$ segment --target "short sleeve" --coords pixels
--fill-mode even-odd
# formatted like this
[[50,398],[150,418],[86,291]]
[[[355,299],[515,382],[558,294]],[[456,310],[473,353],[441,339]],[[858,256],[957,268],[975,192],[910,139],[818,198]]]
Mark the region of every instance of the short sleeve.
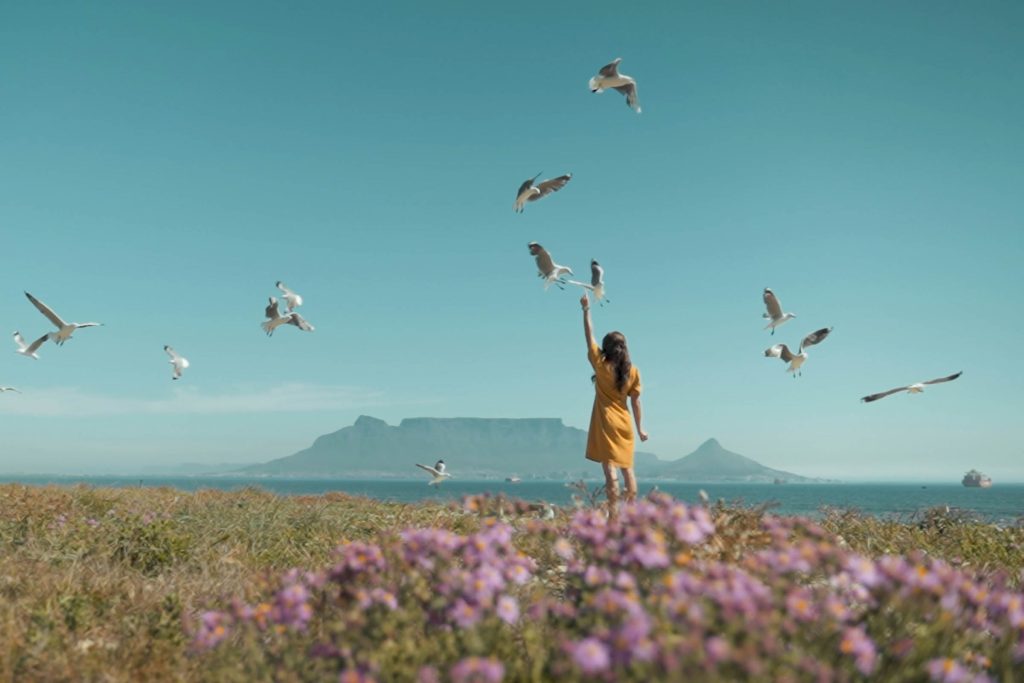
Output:
[[588,350],[588,359],[593,368],[597,369],[597,364],[601,357],[601,353],[599,348],[596,343],[592,343]]
[[642,391],[642,385],[640,373],[639,369],[635,369],[635,375],[634,380],[630,389],[627,393],[629,396],[634,394],[639,395]]

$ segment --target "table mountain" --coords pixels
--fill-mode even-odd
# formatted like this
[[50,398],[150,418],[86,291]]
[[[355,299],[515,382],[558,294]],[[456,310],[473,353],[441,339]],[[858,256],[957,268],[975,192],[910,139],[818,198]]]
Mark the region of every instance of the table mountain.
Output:
[[[288,476],[341,477],[380,476],[409,477],[427,476],[415,467],[416,463],[433,465],[438,458],[445,459],[450,472],[458,478],[519,476],[523,478],[559,478],[594,474],[596,465],[585,460],[587,431],[567,426],[559,418],[406,418],[394,427],[379,419],[363,415],[353,425],[317,438],[311,446],[290,456],[242,469],[247,474]],[[654,454],[637,452],[636,457],[638,471],[654,471],[660,462]]]

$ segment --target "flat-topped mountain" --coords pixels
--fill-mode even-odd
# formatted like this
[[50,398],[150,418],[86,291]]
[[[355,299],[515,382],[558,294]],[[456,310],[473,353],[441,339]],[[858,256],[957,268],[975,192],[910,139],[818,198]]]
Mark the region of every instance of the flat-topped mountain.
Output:
[[[445,459],[450,472],[458,479],[519,477],[523,479],[541,479],[600,478],[600,467],[585,459],[587,432],[564,424],[560,418],[406,418],[395,427],[379,419],[363,415],[352,425],[317,438],[311,446],[292,455],[241,469],[239,473],[269,476],[350,478],[355,477],[388,477],[413,478],[426,475],[414,467],[418,463],[432,465],[438,459]],[[746,457],[727,451],[714,439],[709,439],[691,454],[674,461],[665,461],[652,454],[638,451],[635,458],[635,470],[640,478],[708,482],[732,482],[813,481],[805,477],[765,467]]]
[[[353,425],[317,438],[310,447],[290,456],[245,468],[244,473],[267,475],[353,477],[367,476],[414,477],[424,474],[415,468],[415,463],[432,464],[439,458],[445,459],[452,474],[460,478],[519,476],[523,478],[554,478],[592,474],[596,465],[585,460],[587,431],[567,426],[558,418],[406,418],[394,427],[379,419],[363,415]],[[637,463],[657,464],[658,460],[653,454],[637,452]]]

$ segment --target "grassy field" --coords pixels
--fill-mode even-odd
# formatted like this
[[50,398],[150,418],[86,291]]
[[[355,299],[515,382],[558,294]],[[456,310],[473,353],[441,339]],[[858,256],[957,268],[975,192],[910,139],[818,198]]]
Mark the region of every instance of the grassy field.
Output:
[[340,680],[682,680],[817,681],[1024,680],[1024,527],[997,528],[949,512],[931,511],[912,521],[891,522],[835,511],[816,523],[772,516],[763,510],[656,498],[624,510],[620,521],[609,525],[596,509],[561,510],[550,520],[524,504],[487,498],[471,499],[461,506],[385,503],[343,495],[281,497],[259,490],[186,492],[149,488],[36,487],[0,485],[0,679],[13,681]]

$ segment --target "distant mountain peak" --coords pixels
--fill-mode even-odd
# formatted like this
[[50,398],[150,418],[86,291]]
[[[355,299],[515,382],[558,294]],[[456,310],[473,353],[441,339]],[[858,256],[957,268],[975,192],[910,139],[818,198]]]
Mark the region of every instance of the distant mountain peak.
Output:
[[699,446],[698,450],[714,449],[719,450],[724,450],[720,443],[717,439],[712,437],[708,439]]

